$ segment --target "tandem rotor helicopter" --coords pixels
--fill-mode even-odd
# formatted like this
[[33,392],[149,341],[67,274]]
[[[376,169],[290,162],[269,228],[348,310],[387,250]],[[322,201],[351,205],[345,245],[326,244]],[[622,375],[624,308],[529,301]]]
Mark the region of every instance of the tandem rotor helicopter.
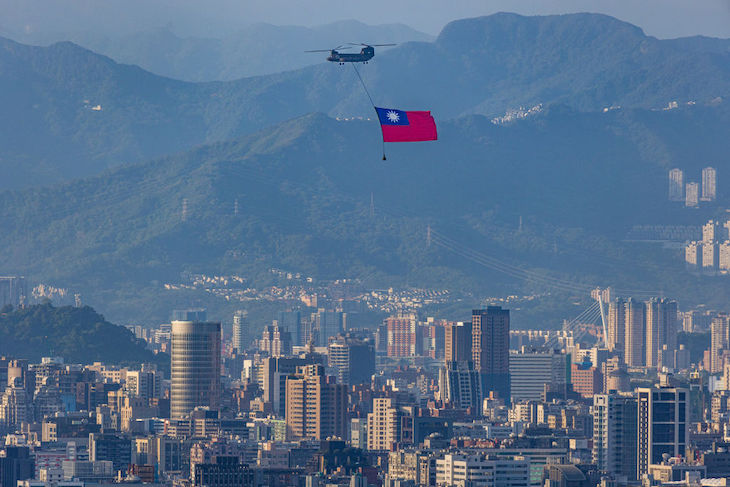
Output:
[[[375,56],[375,47],[393,46],[397,44],[392,43],[386,44],[378,44],[370,45],[362,43],[348,43],[339,46],[333,49],[315,50],[309,50],[304,52],[329,52],[330,54],[326,59],[331,62],[337,62],[341,65],[348,63],[366,63]],[[349,46],[363,46],[359,53],[342,53],[339,51],[353,48]]]

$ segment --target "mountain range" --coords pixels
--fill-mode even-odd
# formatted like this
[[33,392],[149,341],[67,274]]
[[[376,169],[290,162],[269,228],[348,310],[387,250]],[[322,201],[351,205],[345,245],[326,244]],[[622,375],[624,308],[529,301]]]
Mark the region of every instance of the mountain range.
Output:
[[[225,82],[189,83],[158,76],[134,66],[124,65],[65,41],[48,47],[27,46],[3,39],[0,43],[0,100],[5,111],[0,123],[0,168],[6,176],[0,182],[0,189],[24,187],[91,175],[118,164],[137,162],[192,148],[198,144],[227,140],[315,111],[344,118],[373,116],[367,97],[350,67],[327,63],[286,72]],[[598,111],[610,106],[660,108],[673,101],[706,104],[717,103],[730,92],[730,57],[723,40],[697,39],[658,40],[644,35],[639,28],[606,16],[590,14],[527,17],[511,14],[501,14],[449,23],[434,42],[409,42],[377,55],[372,63],[359,69],[376,105],[410,109],[431,109],[438,119],[446,120],[470,114],[498,115],[521,106],[561,104],[584,111]]]
[[[260,23],[250,25],[234,33],[227,34],[220,38],[185,37],[177,35],[169,26],[116,36],[103,35],[92,31],[63,33],[35,32],[28,34],[16,34],[9,37],[21,42],[37,45],[48,45],[60,41],[69,41],[122,63],[136,65],[155,74],[176,79],[195,82],[214,81],[229,81],[241,78],[271,74],[293,70],[320,63],[328,53],[306,54],[304,50],[331,49],[348,42],[357,43],[364,42],[372,44],[401,43],[412,41],[432,41],[434,37],[401,24],[367,25],[353,19],[314,27],[292,26],[278,26]],[[358,50],[360,46],[344,46]]]
[[[324,279],[357,278],[368,286],[411,285],[453,289],[476,296],[550,292],[563,301],[598,285],[665,294],[688,302],[721,305],[729,288],[722,279],[704,279],[686,272],[679,249],[656,249],[622,241],[633,224],[697,224],[721,215],[730,195],[723,186],[730,143],[729,56],[726,40],[697,38],[662,41],[644,35],[640,29],[605,16],[588,14],[535,17],[500,14],[449,23],[434,42],[410,42],[379,54],[371,64],[358,68],[376,104],[395,107],[432,109],[439,127],[439,142],[387,145],[388,161],[382,161],[379,128],[356,74],[347,66],[325,64],[233,81],[192,83],[162,77],[65,42],[46,47],[0,41],[0,102],[6,110],[0,120],[0,245],[0,270],[81,292],[85,302],[105,311],[112,321],[165,319],[171,305],[163,284],[180,280],[181,273],[239,274],[263,283],[272,266]],[[718,203],[692,211],[667,201],[667,170],[681,166],[691,181],[706,164],[718,168]],[[534,109],[510,112],[521,106]]]
[[[380,161],[379,129],[374,121],[338,121],[323,114],[310,114],[249,135],[148,162],[116,168],[97,176],[55,186],[1,193],[0,269],[79,290],[87,303],[104,309],[117,321],[141,310],[114,296],[114,290],[143,290],[156,300],[164,282],[178,282],[182,273],[238,273],[258,282],[273,266],[325,279],[357,278],[372,286],[415,284],[495,295],[507,289],[535,292],[551,291],[552,276],[585,287],[602,285],[680,293],[693,301],[704,288],[701,284],[688,292],[680,254],[620,243],[633,224],[696,222],[715,210],[693,211],[671,205],[666,198],[667,168],[679,165],[697,171],[708,160],[721,161],[730,146],[730,116],[724,107],[687,106],[670,111],[616,110],[604,113],[585,113],[557,106],[511,125],[497,125],[479,114],[440,124],[439,142],[387,146],[388,161]],[[509,265],[548,276],[529,283],[496,265],[485,269],[464,253],[465,247]],[[425,229],[432,228],[436,242],[428,246]]]

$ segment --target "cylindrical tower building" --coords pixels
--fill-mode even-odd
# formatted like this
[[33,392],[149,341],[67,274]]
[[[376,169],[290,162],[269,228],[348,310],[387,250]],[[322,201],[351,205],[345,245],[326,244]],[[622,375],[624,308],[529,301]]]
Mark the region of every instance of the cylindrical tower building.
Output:
[[215,322],[173,321],[171,329],[171,395],[170,414],[171,418],[187,417],[196,406],[207,406],[216,411],[219,407],[221,388],[220,376],[221,372],[221,323]]

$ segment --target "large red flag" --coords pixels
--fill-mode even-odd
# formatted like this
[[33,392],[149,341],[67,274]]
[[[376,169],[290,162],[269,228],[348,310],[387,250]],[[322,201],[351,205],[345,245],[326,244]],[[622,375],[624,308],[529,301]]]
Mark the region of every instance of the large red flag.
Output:
[[405,111],[394,109],[382,108],[376,107],[382,131],[384,142],[407,142],[437,140],[437,131],[435,122],[430,111]]

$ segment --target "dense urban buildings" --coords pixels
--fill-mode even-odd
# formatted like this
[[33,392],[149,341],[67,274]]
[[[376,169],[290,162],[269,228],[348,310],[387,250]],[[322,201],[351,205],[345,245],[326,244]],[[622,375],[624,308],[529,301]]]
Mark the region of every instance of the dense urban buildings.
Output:
[[[730,476],[726,423],[730,420],[730,323],[727,313],[704,310],[681,311],[676,301],[661,297],[639,299],[600,289],[593,293],[607,303],[605,341],[601,323],[584,323],[559,331],[510,329],[510,310],[495,305],[471,311],[472,322],[421,317],[416,313],[399,313],[370,328],[351,327],[328,337],[326,345],[318,345],[315,334],[302,345],[283,345],[289,327],[309,322],[315,331],[332,316],[319,311],[298,315],[291,309],[258,326],[262,339],[243,342],[240,330],[254,327],[239,311],[227,325],[208,321],[174,321],[154,329],[133,328],[157,354],[170,350],[170,375],[157,364],[123,367],[103,363],[67,364],[61,357],[47,357],[37,364],[21,358],[0,358],[0,432],[6,444],[0,458],[0,473],[23,487],[67,487],[60,482],[77,482],[89,487],[122,480],[126,487],[142,484],[187,485],[281,485],[446,486],[457,485],[533,487],[562,485],[634,487],[645,481],[655,487],[699,478],[685,487],[715,486],[710,476]],[[686,337],[678,337],[679,326],[707,334],[709,341],[699,361],[690,358]],[[206,318],[205,309],[174,312],[175,317]],[[377,335],[388,337],[379,348]]]

